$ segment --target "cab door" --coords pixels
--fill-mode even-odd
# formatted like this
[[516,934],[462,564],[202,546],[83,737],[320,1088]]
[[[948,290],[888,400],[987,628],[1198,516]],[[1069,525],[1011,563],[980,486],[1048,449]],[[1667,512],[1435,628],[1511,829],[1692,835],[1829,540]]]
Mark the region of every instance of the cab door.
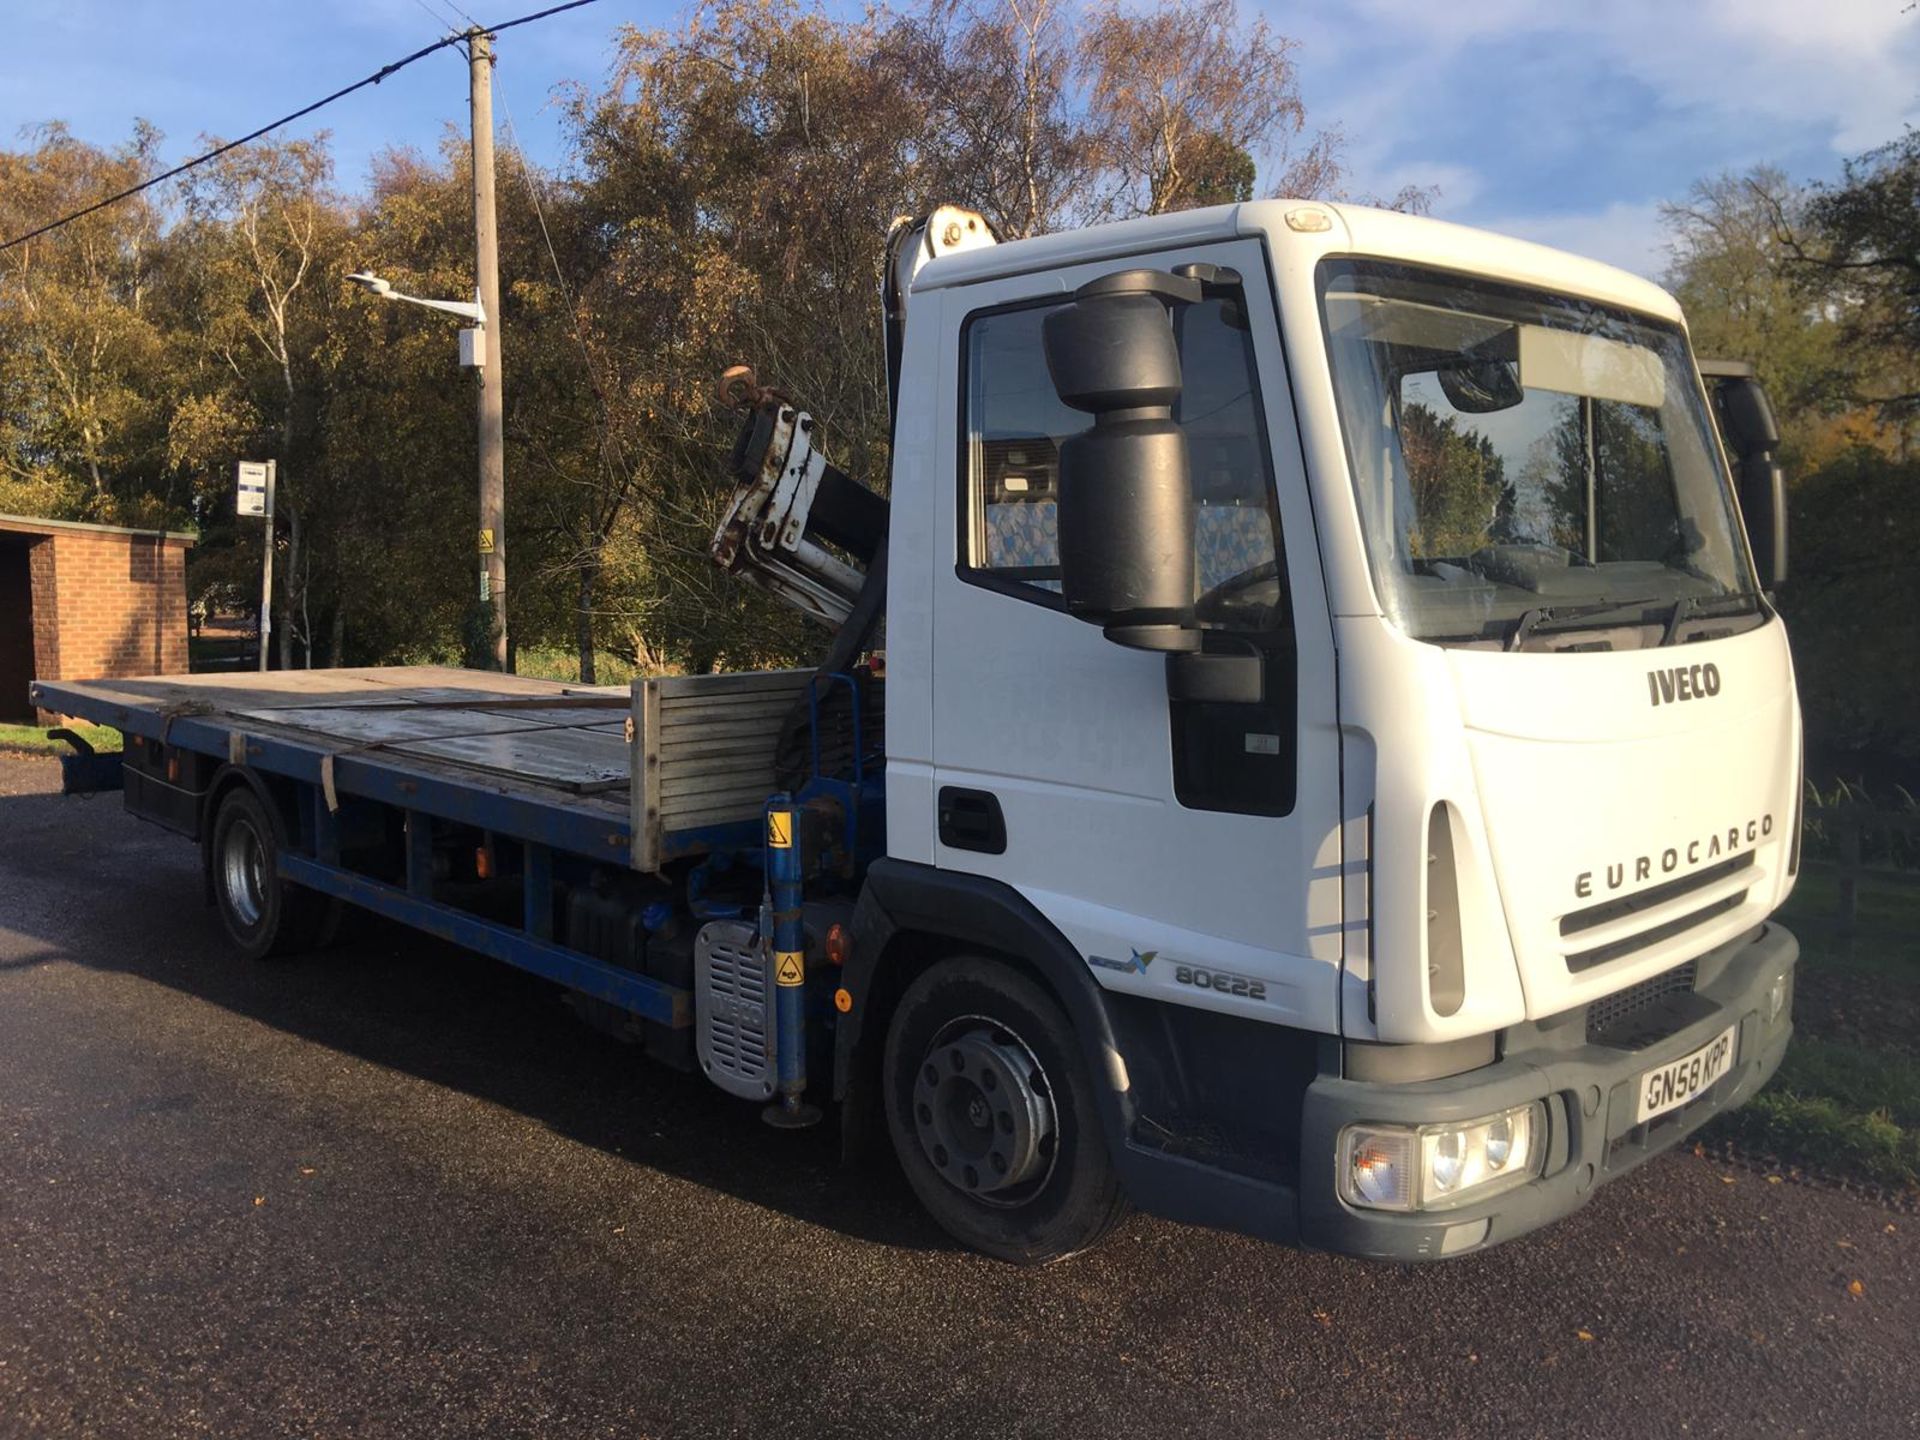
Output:
[[[1341,914],[1338,739],[1331,634],[1285,366],[1261,244],[1238,239],[942,291],[942,391],[955,399],[938,423],[935,449],[953,457],[950,483],[935,485],[932,755],[936,864],[1006,881],[1055,922],[1108,988],[1336,1033]],[[1260,655],[1267,684],[1260,704],[1170,702],[1162,655],[1123,647],[1065,611],[1059,592],[1056,495],[1058,443],[1091,422],[1055,397],[1040,346],[1040,322],[1079,285],[1117,269],[1225,266],[1240,282],[1174,314],[1185,388],[1175,415],[1187,437],[1195,495],[1197,606],[1208,649]]]

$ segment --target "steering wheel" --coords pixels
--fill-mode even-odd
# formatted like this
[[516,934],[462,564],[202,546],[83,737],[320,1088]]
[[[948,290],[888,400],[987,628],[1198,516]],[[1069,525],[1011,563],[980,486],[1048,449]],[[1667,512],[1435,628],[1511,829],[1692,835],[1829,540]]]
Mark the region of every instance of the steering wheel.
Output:
[[1260,594],[1255,602],[1268,609],[1279,607],[1283,598],[1279,577],[1278,559],[1266,561],[1232,575],[1210,587],[1195,602],[1196,615],[1223,606],[1231,598],[1251,592],[1261,585],[1271,586],[1271,595]]

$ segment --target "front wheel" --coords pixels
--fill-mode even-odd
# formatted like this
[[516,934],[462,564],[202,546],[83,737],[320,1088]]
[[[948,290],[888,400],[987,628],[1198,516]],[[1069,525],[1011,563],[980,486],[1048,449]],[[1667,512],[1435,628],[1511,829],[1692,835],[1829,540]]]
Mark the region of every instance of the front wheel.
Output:
[[885,1048],[884,1077],[888,1126],[896,1153],[919,1199],[945,1231],[973,1249],[1015,1263],[1040,1265],[1094,1246],[1129,1209],[1100,1132],[1094,1092],[1070,1024],[1056,1001],[1025,975],[997,961],[962,956],[934,964],[908,987],[892,1017]]

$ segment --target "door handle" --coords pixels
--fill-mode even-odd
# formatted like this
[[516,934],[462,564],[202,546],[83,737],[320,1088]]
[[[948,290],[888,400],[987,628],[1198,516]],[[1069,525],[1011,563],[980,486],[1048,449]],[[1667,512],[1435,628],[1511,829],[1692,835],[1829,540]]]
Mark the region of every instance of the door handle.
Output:
[[1007,847],[1007,834],[1001,806],[996,796],[988,791],[955,787],[942,787],[938,793],[938,838],[947,847],[990,854],[1003,854]]

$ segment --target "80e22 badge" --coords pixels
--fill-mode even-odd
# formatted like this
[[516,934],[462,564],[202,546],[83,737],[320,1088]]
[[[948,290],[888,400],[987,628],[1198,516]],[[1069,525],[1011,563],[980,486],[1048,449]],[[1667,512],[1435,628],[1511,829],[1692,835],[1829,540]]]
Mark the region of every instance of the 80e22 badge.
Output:
[[1212,991],[1220,994],[1257,1001],[1266,1000],[1266,987],[1265,982],[1221,971],[1179,963],[1174,969],[1174,978],[1178,983]]

